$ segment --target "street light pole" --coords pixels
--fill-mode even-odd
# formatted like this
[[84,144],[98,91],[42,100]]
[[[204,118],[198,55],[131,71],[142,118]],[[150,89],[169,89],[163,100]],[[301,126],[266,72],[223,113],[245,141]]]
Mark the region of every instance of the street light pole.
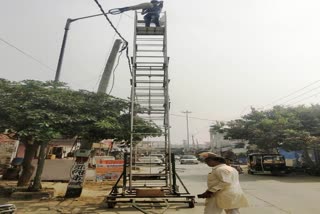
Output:
[[187,110],[181,113],[185,113],[186,115],[187,130],[187,150],[189,151],[190,146],[189,135],[189,126],[188,117],[189,113],[193,113],[192,112]]
[[59,82],[60,75],[61,71],[61,68],[63,60],[64,52],[67,38],[68,32],[70,28],[70,24],[72,23],[72,19],[68,18],[65,26],[65,30],[63,39],[61,48],[60,52],[59,59],[56,72],[55,76],[55,80],[53,81],[58,82]]
[[103,14],[95,14],[97,15],[93,15],[81,17],[74,19],[68,18],[66,22],[65,28],[64,35],[60,51],[59,59],[56,71],[55,78],[54,82],[59,82],[61,71],[62,64],[63,60],[66,43],[68,34],[68,32],[70,28],[71,23],[76,21],[78,20],[90,18],[105,15]]

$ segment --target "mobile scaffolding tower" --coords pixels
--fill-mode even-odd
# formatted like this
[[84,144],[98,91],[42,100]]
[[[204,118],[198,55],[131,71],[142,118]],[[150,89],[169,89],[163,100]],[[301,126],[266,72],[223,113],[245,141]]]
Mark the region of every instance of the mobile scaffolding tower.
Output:
[[[170,108],[169,87],[169,79],[168,72],[169,58],[167,54],[167,22],[166,13],[162,13],[162,23],[161,27],[145,27],[141,14],[136,12],[134,24],[134,38],[132,64],[133,69],[131,83],[131,131],[130,154],[125,155],[124,162],[124,169],[122,174],[105,200],[109,208],[113,208],[116,204],[125,203],[130,203],[136,208],[143,212],[139,204],[144,203],[162,202],[168,205],[168,203],[187,203],[190,208],[194,208],[194,196],[190,195],[186,187],[176,172],[174,155],[171,154],[169,112]],[[151,168],[147,172],[142,170],[140,173],[133,170],[135,166],[134,149],[132,146],[142,142],[135,142],[135,135],[151,136],[160,134],[158,133],[145,133],[139,122],[139,120],[154,124],[161,128],[161,136],[156,138],[156,141],[143,141],[143,143],[148,143],[152,146],[154,142],[164,145],[165,150],[165,154],[164,168],[155,172],[155,168]],[[183,191],[179,192],[179,185],[183,186]]]

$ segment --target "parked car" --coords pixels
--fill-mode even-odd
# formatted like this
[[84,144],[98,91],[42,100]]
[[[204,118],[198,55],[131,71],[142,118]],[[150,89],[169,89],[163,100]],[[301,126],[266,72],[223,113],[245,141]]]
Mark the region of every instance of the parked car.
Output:
[[156,165],[161,165],[163,164],[162,159],[161,161],[158,157],[152,156],[145,156],[143,157],[139,157],[136,163],[136,164],[141,165],[145,164]]
[[197,159],[194,155],[185,155],[181,156],[180,160],[180,164],[199,164],[199,161]]
[[159,158],[164,164],[165,158],[166,157],[162,154],[150,154],[151,157],[156,157]]
[[181,157],[179,155],[175,155],[175,160],[180,160]]

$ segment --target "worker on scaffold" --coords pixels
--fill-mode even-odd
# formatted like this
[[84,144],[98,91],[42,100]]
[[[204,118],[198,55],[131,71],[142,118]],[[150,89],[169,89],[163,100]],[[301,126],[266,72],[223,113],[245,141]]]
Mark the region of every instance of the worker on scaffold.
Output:
[[163,7],[163,1],[153,0],[151,0],[151,2],[153,5],[153,7],[151,8],[146,9],[142,10],[142,15],[147,14],[144,17],[146,27],[150,27],[151,22],[152,22],[157,26],[155,27],[160,27],[159,19],[161,11]]

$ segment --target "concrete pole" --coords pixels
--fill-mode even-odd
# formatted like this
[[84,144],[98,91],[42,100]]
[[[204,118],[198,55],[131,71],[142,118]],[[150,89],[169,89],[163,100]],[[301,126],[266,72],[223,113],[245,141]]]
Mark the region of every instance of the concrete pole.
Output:
[[97,93],[106,93],[106,92],[110,78],[118,52],[119,52],[120,46],[122,42],[120,39],[115,40],[115,41],[111,52],[106,65],[102,76],[100,82]]

